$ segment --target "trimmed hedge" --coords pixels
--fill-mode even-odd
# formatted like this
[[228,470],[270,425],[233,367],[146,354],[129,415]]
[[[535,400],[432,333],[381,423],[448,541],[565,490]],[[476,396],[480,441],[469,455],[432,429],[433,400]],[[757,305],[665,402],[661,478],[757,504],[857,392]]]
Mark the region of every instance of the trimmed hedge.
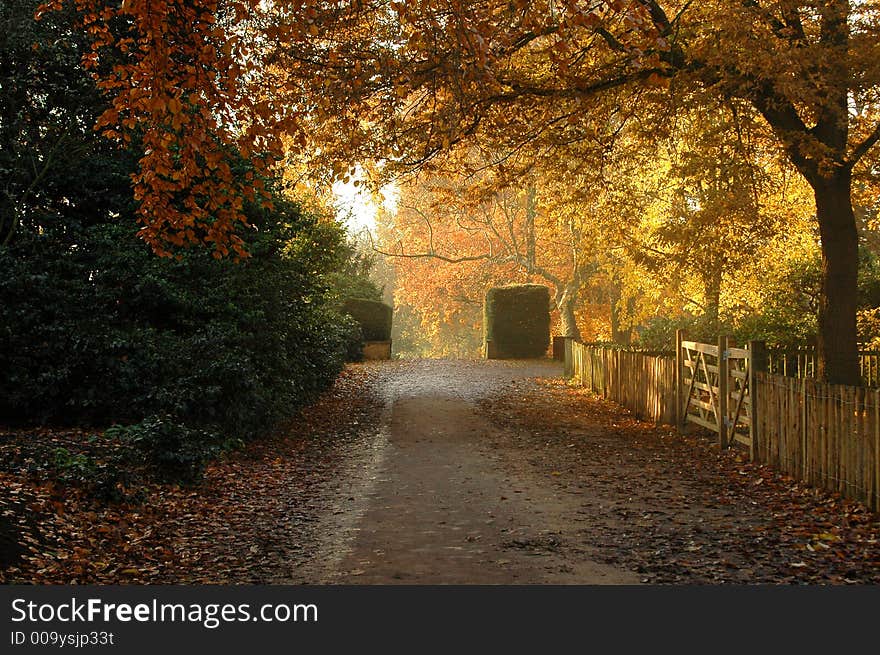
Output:
[[349,298],[344,302],[342,311],[352,317],[360,326],[364,341],[387,341],[391,339],[392,319],[393,310],[391,306],[378,301],[360,298]]
[[545,355],[550,342],[550,297],[548,287],[540,285],[526,284],[492,288],[486,293],[484,305],[484,352],[487,358],[494,359],[521,358],[537,358]]

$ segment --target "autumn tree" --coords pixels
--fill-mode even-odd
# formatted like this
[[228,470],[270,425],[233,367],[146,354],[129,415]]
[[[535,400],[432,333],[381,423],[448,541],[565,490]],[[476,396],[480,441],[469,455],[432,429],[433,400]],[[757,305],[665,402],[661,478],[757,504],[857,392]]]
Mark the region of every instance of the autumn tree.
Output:
[[[459,143],[484,139],[516,149],[561,146],[620,128],[604,120],[609,106],[657,101],[662,87],[669,86],[668,98],[694,88],[747,101],[772,128],[777,144],[813,188],[823,253],[823,291],[820,312],[821,375],[831,382],[858,382],[855,318],[858,240],[851,200],[852,175],[880,140],[876,111],[850,112],[851,105],[876,107],[880,68],[877,3],[830,0],[816,3],[795,0],[691,3],[642,1],[582,2],[576,1],[455,3],[426,1],[411,3],[293,3],[315,29],[289,44],[286,66],[297,89],[308,88],[323,143],[339,143],[347,158],[381,157],[403,166],[418,166]],[[321,158],[333,158],[332,147],[321,150]],[[328,139],[330,130],[342,139]]]
[[654,196],[646,203],[641,201],[642,215],[631,222],[627,243],[637,260],[658,277],[697,278],[701,297],[687,300],[701,309],[706,330],[713,334],[719,332],[722,285],[730,282],[740,286],[764,248],[787,224],[792,230],[799,212],[809,212],[809,208],[798,204],[795,194],[784,195],[790,183],[788,165],[779,162],[765,125],[758,122],[751,108],[729,100],[719,103],[713,99],[698,96],[682,107],[669,138],[658,144],[652,164],[653,171],[644,171],[642,195]]
[[[880,8],[875,0],[757,0],[690,2],[679,0],[488,0],[477,3],[444,0],[332,2],[309,0],[264,3],[253,0],[173,0],[168,2],[73,0],[83,11],[95,44],[94,70],[116,101],[100,124],[112,136],[141,132],[146,148],[135,183],[146,238],[157,245],[211,242],[219,255],[242,250],[236,234],[244,199],[259,193],[259,174],[248,184],[235,183],[219,146],[231,144],[266,167],[281,156],[278,135],[285,132],[311,156],[314,166],[343,177],[356,162],[382,161],[384,174],[430,165],[455,148],[489,145],[502,163],[514,152],[545,160],[550,151],[569,152],[573,146],[606,141],[634,121],[654,132],[663,132],[662,107],[679,94],[699,90],[749,103],[773,131],[776,143],[813,189],[823,257],[820,312],[820,375],[831,382],[856,384],[859,380],[855,322],[858,236],[852,202],[852,182],[875,160],[880,131],[877,109],[880,80]],[[101,70],[100,53],[114,44],[129,55],[124,65]]]
[[[271,165],[279,161],[283,150],[279,128],[285,110],[273,102],[273,98],[255,88],[255,70],[266,49],[262,38],[264,7],[256,0],[131,0],[108,2],[101,0],[49,0],[37,11],[38,18],[63,9],[76,11],[78,27],[90,44],[81,61],[111,102],[97,120],[97,130],[125,146],[136,146],[141,156],[131,179],[142,236],[160,255],[168,255],[179,248],[198,244],[209,245],[216,257],[247,255],[240,230],[248,227],[245,205],[253,201],[269,202],[266,181]],[[243,156],[251,162],[252,170],[242,177],[234,169]],[[266,85],[271,74],[264,68],[259,81]]]
[[[480,296],[493,282],[532,281],[550,286],[558,316],[557,334],[581,339],[575,314],[580,294],[589,279],[598,269],[597,222],[582,206],[552,200],[548,187],[537,177],[521,178],[523,189],[503,185],[490,168],[468,180],[436,176],[409,181],[403,188],[391,229],[383,234],[385,244],[379,247],[384,255],[400,259],[432,260],[451,266],[450,277],[464,277],[461,264],[481,265],[487,269],[482,284],[477,283],[470,294],[460,292],[458,296]],[[478,167],[476,153],[470,153],[468,166]]]

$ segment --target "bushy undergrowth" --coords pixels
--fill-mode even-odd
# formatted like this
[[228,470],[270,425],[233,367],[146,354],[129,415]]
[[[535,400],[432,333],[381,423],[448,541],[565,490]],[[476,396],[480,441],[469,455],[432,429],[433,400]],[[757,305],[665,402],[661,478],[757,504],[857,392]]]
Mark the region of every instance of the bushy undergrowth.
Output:
[[0,385],[0,422],[8,424],[127,425],[146,458],[172,476],[191,480],[223,445],[258,436],[330,384],[342,367],[352,326],[329,303],[325,276],[336,264],[341,235],[339,227],[302,213],[295,204],[278,201],[274,210],[254,217],[258,227],[248,238],[251,257],[244,261],[216,260],[202,249],[183,253],[181,259],[156,257],[136,236],[132,222],[105,223],[75,229],[69,224],[22,237],[0,251]]

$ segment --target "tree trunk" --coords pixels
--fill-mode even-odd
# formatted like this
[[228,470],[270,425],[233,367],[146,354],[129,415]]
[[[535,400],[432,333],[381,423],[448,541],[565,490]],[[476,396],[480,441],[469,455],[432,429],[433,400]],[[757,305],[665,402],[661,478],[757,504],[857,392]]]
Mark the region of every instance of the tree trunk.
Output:
[[[630,345],[632,332],[629,325],[624,330],[621,326],[619,305],[621,298],[621,290],[619,285],[614,281],[611,286],[610,297],[610,322],[612,342],[624,345]],[[629,301],[627,304],[629,309],[631,304]]]
[[720,308],[721,304],[721,275],[715,276],[713,274],[712,278],[706,286],[704,291],[706,304],[706,330],[710,333],[717,336],[721,328]]
[[526,252],[527,270],[530,275],[533,271],[536,263],[536,245],[535,220],[537,213],[537,191],[535,185],[530,185],[527,191],[526,214]]
[[577,290],[573,291],[568,287],[561,292],[557,292],[556,302],[559,312],[559,336],[575,338],[574,339],[580,342],[581,338],[574,311],[577,299]]
[[704,278],[704,294],[705,308],[706,330],[713,336],[717,337],[720,331],[720,301],[722,278],[722,268],[720,264],[707,274]]
[[851,199],[851,175],[848,169],[844,169],[831,178],[822,178],[813,185],[815,195],[822,250],[822,291],[818,313],[819,333],[818,337],[819,378],[831,384],[843,384],[856,386],[861,384],[856,325],[858,266],[858,234]]

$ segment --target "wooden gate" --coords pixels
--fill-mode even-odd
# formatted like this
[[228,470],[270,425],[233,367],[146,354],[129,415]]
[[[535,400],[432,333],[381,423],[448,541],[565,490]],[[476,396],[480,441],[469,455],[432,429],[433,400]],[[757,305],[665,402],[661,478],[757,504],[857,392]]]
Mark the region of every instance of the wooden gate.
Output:
[[722,449],[734,442],[744,444],[754,454],[752,395],[750,391],[751,363],[752,358],[750,349],[729,347],[727,337],[721,336],[717,345],[683,340],[681,333],[678,338],[677,350],[679,389],[680,424],[693,423],[717,432]]

